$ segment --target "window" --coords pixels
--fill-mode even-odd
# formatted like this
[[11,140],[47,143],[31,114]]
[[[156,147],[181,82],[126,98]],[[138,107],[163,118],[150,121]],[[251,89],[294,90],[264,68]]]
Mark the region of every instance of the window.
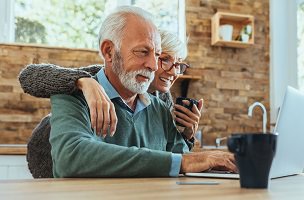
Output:
[[184,1],[176,0],[165,1],[163,0],[133,0],[131,4],[142,8],[152,13],[155,17],[156,23],[158,27],[176,33],[182,41],[185,41],[185,8]]
[[111,10],[117,6],[124,5],[135,5],[143,8],[155,15],[157,25],[161,28],[164,28],[177,34],[184,40],[185,36],[184,22],[185,24],[184,16],[185,12],[184,7],[184,0],[172,0],[170,1],[156,0],[78,0],[1,0],[0,3],[0,28],[4,34],[0,35],[0,42],[6,42],[29,43],[42,44],[54,46],[59,46],[79,48],[98,48],[97,39],[99,28],[106,15],[108,10]]
[[66,1],[58,0],[34,0],[30,1],[26,0],[15,0],[14,9],[15,7],[15,42],[22,43],[31,43],[48,44],[56,46],[81,47],[88,48],[94,48],[98,46],[96,40],[100,24],[104,17],[104,13],[106,0],[101,1],[99,0],[64,0]]
[[270,0],[270,52],[270,93],[271,123],[275,123],[277,118],[279,107],[281,106],[286,88],[289,85],[300,90],[304,91],[303,79],[304,69],[303,70],[304,62],[304,41],[303,10],[304,0],[287,1],[285,0]]
[[304,2],[302,2],[298,4],[297,13],[297,37],[298,41],[297,52],[297,56],[298,74],[298,85],[300,90],[304,92],[304,23],[303,25],[304,17]]

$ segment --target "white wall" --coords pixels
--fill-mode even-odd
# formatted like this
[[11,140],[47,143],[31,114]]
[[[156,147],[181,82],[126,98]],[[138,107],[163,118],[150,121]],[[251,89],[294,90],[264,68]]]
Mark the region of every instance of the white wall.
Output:
[[25,155],[0,155],[0,180],[7,179],[33,179],[28,169]]
[[0,0],[0,43],[7,42],[14,42],[14,10],[13,8],[14,4],[14,0]]
[[270,122],[274,123],[276,120],[278,112],[278,108],[281,106],[286,87],[289,85],[293,87],[298,88],[297,81],[297,11],[297,0],[270,0],[270,106],[271,110],[270,117]]

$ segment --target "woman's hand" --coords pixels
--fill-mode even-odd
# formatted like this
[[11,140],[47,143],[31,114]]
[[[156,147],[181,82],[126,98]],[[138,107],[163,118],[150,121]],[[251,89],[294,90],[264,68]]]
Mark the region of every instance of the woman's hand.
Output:
[[109,98],[105,92],[103,88],[95,79],[91,78],[79,78],[76,83],[78,89],[82,90],[82,91],[87,102],[90,110],[90,115],[92,128],[97,132],[95,133],[104,137],[107,135],[108,128],[110,128],[110,135],[113,136],[116,130],[117,118],[114,105]]
[[[197,131],[199,122],[201,115],[201,111],[203,107],[203,99],[200,99],[198,102],[198,106],[197,106],[194,104],[191,111],[183,106],[176,104],[174,105],[175,109],[174,113],[175,117],[176,115],[175,120],[185,126],[183,133],[186,137],[187,139],[191,139]],[[187,100],[183,100],[183,103],[187,105],[190,105],[190,102]],[[182,112],[180,112],[176,110],[180,110]]]

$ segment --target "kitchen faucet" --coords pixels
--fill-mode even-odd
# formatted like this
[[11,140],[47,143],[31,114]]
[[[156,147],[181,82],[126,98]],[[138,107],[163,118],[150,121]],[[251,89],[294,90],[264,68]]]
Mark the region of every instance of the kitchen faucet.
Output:
[[[251,117],[252,117],[253,110],[256,106],[260,106],[263,112],[263,133],[266,133],[267,116],[267,112],[265,107],[262,103],[258,102],[256,102],[251,105],[250,106],[248,110],[248,116]],[[215,139],[215,144],[216,148],[219,148],[221,144],[222,141],[227,139],[227,137],[219,137]]]
[[226,140],[227,140],[227,137],[223,137],[219,138],[216,138],[215,143],[215,147],[218,148],[221,146],[221,141]]
[[248,111],[248,116],[251,117],[252,117],[253,110],[256,106],[260,106],[263,112],[263,133],[266,133],[267,116],[267,112],[265,107],[262,103],[258,102],[253,103],[249,108]]

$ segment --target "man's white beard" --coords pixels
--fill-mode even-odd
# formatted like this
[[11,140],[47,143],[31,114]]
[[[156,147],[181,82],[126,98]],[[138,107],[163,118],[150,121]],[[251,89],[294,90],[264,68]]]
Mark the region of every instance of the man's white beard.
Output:
[[[153,81],[154,77],[154,72],[152,72],[146,69],[137,70],[137,71],[128,72],[127,73],[123,67],[123,61],[119,53],[120,52],[115,51],[113,58],[113,71],[118,77],[123,86],[132,92],[139,94],[142,94],[147,91],[150,84]],[[136,75],[140,75],[147,77],[150,79],[148,81],[139,83],[136,79]]]

